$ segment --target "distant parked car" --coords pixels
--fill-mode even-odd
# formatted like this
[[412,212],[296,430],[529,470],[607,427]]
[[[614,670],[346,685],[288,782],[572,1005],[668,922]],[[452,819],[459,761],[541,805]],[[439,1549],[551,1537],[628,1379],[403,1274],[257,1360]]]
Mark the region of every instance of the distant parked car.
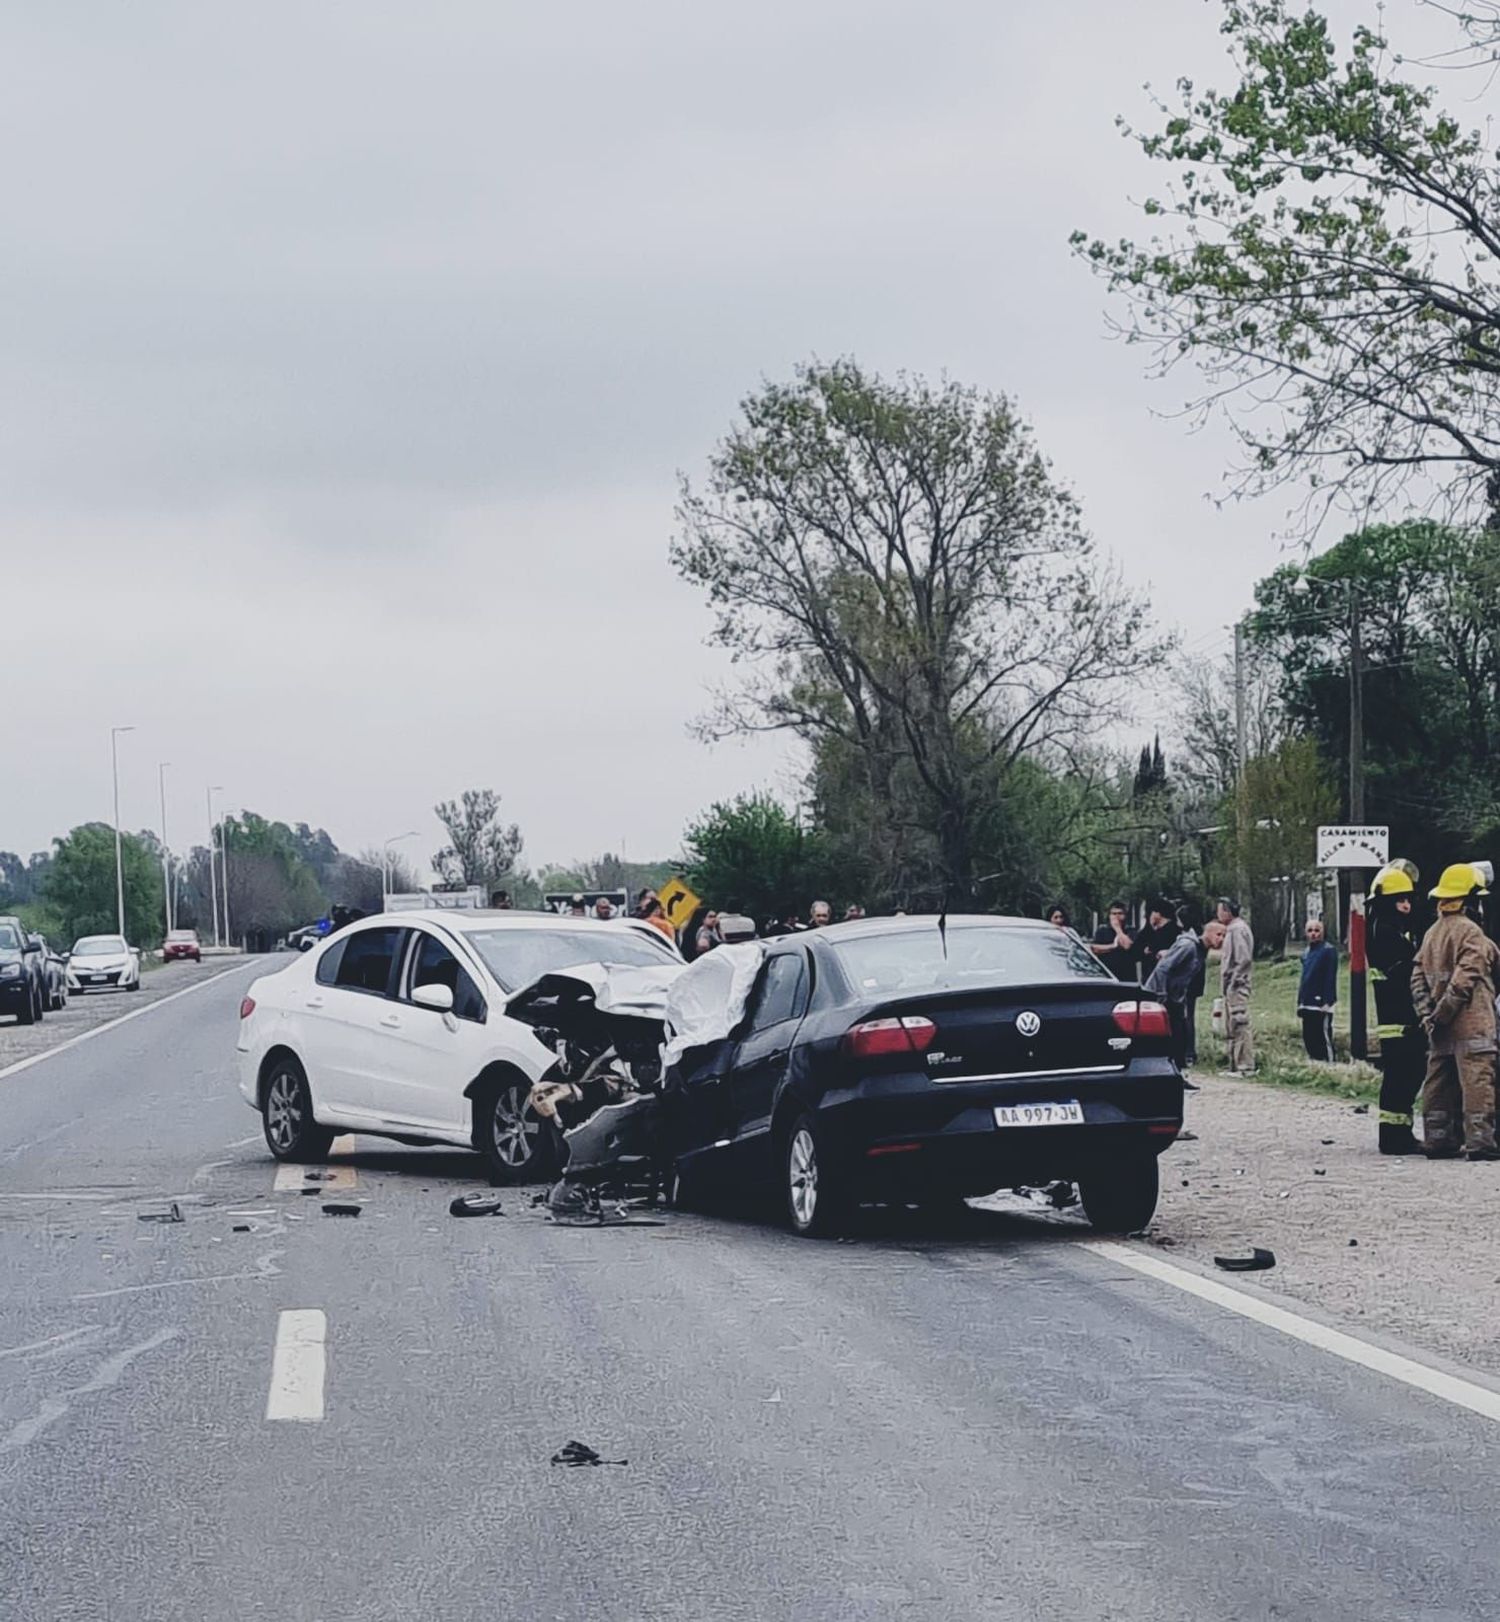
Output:
[[162,950],[163,962],[186,960],[201,962],[201,945],[195,930],[187,929],[178,929],[169,932]]
[[0,1014],[13,1014],[23,1024],[31,1024],[43,1018],[47,1005],[44,992],[42,967],[43,953],[37,937],[29,935],[16,917],[0,915]]
[[61,1011],[66,1008],[68,994],[67,973],[67,963],[65,957],[50,946],[45,937],[35,936],[41,950],[44,1005],[47,1011]]
[[70,993],[111,989],[135,991],[140,987],[140,954],[119,935],[99,935],[80,938],[73,946],[68,963],[67,987]]

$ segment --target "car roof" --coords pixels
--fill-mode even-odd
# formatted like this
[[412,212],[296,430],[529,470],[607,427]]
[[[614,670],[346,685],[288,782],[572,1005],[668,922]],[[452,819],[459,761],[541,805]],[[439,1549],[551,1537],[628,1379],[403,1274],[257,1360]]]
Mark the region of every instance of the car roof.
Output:
[[467,909],[432,907],[377,914],[356,921],[361,925],[376,922],[397,924],[418,921],[441,924],[461,932],[484,929],[553,930],[564,927],[572,931],[579,928],[634,932],[646,926],[639,920],[628,918],[603,919],[571,916],[543,911],[521,912],[509,909]]
[[[769,938],[766,944],[774,944],[775,940],[819,940],[835,945],[841,942],[894,934],[925,932],[935,929],[943,917],[939,913],[885,917],[869,917],[832,924],[790,936]],[[946,921],[947,928],[980,926],[1022,931],[1045,931],[1056,928],[1044,920],[1008,915],[984,914],[947,914]]]

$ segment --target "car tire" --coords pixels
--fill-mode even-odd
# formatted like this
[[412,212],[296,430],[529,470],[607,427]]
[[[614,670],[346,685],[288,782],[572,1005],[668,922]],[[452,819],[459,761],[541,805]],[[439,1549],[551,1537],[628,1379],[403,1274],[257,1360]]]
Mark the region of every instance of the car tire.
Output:
[[515,1185],[552,1180],[560,1163],[556,1135],[550,1124],[528,1107],[531,1084],[523,1077],[510,1075],[477,1091],[474,1098],[473,1139],[476,1148],[484,1158],[493,1184]]
[[1133,1233],[1145,1228],[1154,1217],[1159,1195],[1159,1168],[1155,1154],[1137,1154],[1124,1157],[1112,1164],[1080,1175],[1077,1180],[1078,1192],[1086,1216],[1095,1231],[1118,1234]]
[[780,1147],[780,1170],[787,1219],[794,1233],[802,1237],[824,1238],[837,1236],[848,1223],[854,1204],[848,1188],[848,1175],[841,1157],[831,1150],[828,1132],[810,1115],[798,1116]]
[[17,1013],[17,1022],[22,1025],[30,1025],[36,1022],[38,1016],[36,999],[33,995],[28,996],[23,1006]]
[[310,1091],[303,1068],[293,1056],[286,1055],[275,1062],[267,1075],[263,1091],[263,1131],[270,1153],[279,1161],[298,1163],[320,1162],[326,1159],[335,1134],[317,1123],[313,1114]]

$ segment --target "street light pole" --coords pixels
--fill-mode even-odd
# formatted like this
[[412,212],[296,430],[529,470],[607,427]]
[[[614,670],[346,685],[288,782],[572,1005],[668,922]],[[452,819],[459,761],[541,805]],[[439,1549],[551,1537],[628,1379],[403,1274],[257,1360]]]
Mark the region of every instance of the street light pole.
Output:
[[1237,769],[1235,807],[1236,877],[1237,899],[1244,915],[1248,919],[1251,911],[1249,891],[1247,839],[1248,831],[1247,787],[1246,776],[1249,758],[1245,626],[1243,617],[1234,624],[1234,663]]
[[171,933],[174,926],[174,915],[172,899],[171,859],[169,850],[164,775],[165,771],[171,763],[163,762],[158,764],[164,887],[164,908],[167,933]]
[[208,788],[206,792],[209,835],[210,876],[211,888],[211,907],[216,948],[220,946],[218,892],[217,883],[217,843],[212,803],[214,793],[222,791],[222,786],[215,785]]
[[227,854],[228,823],[230,819],[227,815],[220,823],[221,897],[223,912],[224,942],[226,947],[233,946],[230,931]]
[[112,776],[117,903],[117,929],[123,939],[126,933],[123,882],[122,845],[119,804],[118,761],[117,739],[119,735],[135,730],[133,726],[111,727]]
[[394,836],[384,841],[382,857],[382,913],[386,910],[389,891],[390,857],[390,847],[395,843],[410,838],[419,837],[419,830],[410,830],[400,835]]

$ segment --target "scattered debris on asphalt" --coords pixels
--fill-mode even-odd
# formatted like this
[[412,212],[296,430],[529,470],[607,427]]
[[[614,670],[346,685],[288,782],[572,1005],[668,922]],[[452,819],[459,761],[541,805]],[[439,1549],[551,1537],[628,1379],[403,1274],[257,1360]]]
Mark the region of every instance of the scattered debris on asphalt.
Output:
[[1368,1115],[1370,1106],[1367,1102],[1353,1106],[1352,1112],[1359,1115]]
[[331,1171],[308,1170],[303,1173],[304,1181],[308,1183],[319,1183],[332,1181],[335,1174]]
[[1181,1142],[1189,1142],[1198,1141],[1197,1133],[1185,1129],[1178,1133],[1176,1141]]
[[549,1192],[546,1201],[551,1221],[556,1225],[595,1228],[602,1227],[657,1227],[667,1225],[662,1218],[637,1215],[630,1205],[621,1201],[603,1198],[599,1189],[569,1182],[565,1179],[555,1184]]
[[1323,1168],[1314,1168],[1313,1175],[1320,1177],[1326,1176],[1326,1170]]
[[1348,1248],[1354,1248],[1358,1246],[1359,1242],[1355,1237],[1348,1240]]
[[1215,1255],[1213,1259],[1216,1266],[1223,1270],[1237,1272],[1247,1272],[1265,1270],[1276,1267],[1276,1259],[1274,1253],[1261,1247],[1254,1247],[1248,1256],[1229,1256]]
[[321,1208],[324,1215],[339,1217],[357,1217],[362,1213],[363,1205],[355,1203],[327,1202]]
[[1055,1209],[1062,1210],[1079,1204],[1079,1197],[1074,1183],[1066,1180],[1058,1180],[1048,1185],[1043,1192],[1049,1204]]
[[250,1224],[237,1224],[233,1226],[232,1231],[236,1233],[248,1233],[252,1232],[252,1228]]
[[1324,1146],[1330,1146],[1334,1144],[1335,1140],[1331,1138],[1324,1138],[1319,1141]]
[[185,1222],[185,1218],[178,1203],[174,1201],[166,1212],[160,1212],[138,1213],[138,1220],[143,1222],[173,1224]]
[[456,1197],[449,1204],[449,1215],[456,1217],[504,1216],[501,1195],[493,1193],[471,1193]]
[[562,1465],[572,1468],[602,1466],[606,1465],[621,1466],[627,1465],[629,1461],[622,1459],[604,1459],[593,1449],[587,1445],[572,1439],[557,1453],[552,1456],[551,1465]]

